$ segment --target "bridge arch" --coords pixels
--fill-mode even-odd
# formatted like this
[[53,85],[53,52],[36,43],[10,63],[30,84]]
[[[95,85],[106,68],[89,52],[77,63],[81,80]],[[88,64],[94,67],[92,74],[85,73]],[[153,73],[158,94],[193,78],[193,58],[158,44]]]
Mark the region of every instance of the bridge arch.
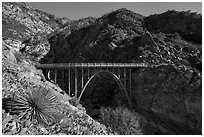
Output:
[[122,82],[118,76],[112,72],[108,70],[101,70],[92,75],[86,83],[81,92],[79,97],[78,98],[79,103],[80,101],[82,96],[86,89],[86,88],[91,81],[98,75],[102,73],[106,73],[110,75],[115,81],[119,87],[121,91],[125,96],[128,101],[129,106],[132,107],[132,104],[129,96],[125,86],[124,86]]

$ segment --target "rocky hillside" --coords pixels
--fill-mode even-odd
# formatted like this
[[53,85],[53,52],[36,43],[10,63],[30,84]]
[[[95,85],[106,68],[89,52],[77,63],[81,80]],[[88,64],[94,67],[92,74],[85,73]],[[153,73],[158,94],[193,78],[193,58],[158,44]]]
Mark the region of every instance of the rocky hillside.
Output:
[[62,90],[57,86],[47,81],[44,77],[41,71],[36,69],[33,62],[27,58],[27,55],[20,52],[25,43],[31,42],[37,36],[39,36],[35,43],[31,46],[40,46],[32,48],[31,52],[41,48],[49,47],[49,42],[48,45],[43,45],[42,39],[46,37],[47,34],[52,32],[68,21],[64,21],[58,18],[57,19],[52,15],[35,9],[24,3],[3,3],[3,18],[3,35],[2,52],[2,75],[3,79],[2,84],[2,98],[3,102],[2,107],[2,133],[9,135],[25,135],[29,134],[34,135],[45,135],[56,134],[60,135],[87,134],[111,134],[110,130],[103,125],[97,122],[87,115],[85,109],[71,98]]
[[[80,29],[74,30],[71,34],[64,36],[60,33],[57,35],[50,38],[49,40],[51,44],[51,48],[50,52],[40,62],[62,62],[60,61],[67,62],[113,62],[111,61],[120,62],[124,62],[128,59],[123,59],[123,55],[130,59],[130,58],[135,59],[127,52],[133,52],[137,50],[134,46],[135,43],[134,38],[139,36],[143,33],[142,22],[144,17],[126,9],[121,9],[116,11],[98,18],[97,20],[89,25],[84,27]],[[113,59],[113,55],[118,55],[121,54],[121,56],[114,56],[118,59]]]
[[[74,118],[65,118],[67,122],[75,123],[73,127],[65,126],[53,126],[59,128],[59,134],[75,134],[79,133],[84,134],[109,134],[108,129],[94,121],[94,130],[85,120],[85,125],[79,121],[74,121],[75,115],[84,118],[88,115],[81,112],[82,108],[78,109],[74,107],[66,100],[70,100],[60,88],[46,81],[40,71],[35,69],[33,61],[43,63],[94,62],[138,62],[147,63],[155,67],[146,69],[132,70],[134,86],[132,87],[134,95],[133,100],[135,109],[149,119],[157,121],[152,125],[156,125],[167,134],[173,133],[176,134],[200,134],[202,127],[202,111],[201,107],[202,103],[202,76],[202,15],[185,11],[181,12],[175,11],[168,11],[164,13],[145,17],[127,9],[119,9],[106,14],[98,18],[89,17],[74,21],[64,18],[58,18],[53,15],[38,10],[24,3],[2,3],[2,23],[3,27],[2,34],[4,43],[3,46],[3,99],[10,103],[4,105],[9,107],[3,110],[3,133],[12,134],[19,134],[31,125],[41,129],[34,123],[28,126],[23,123],[17,124],[22,126],[22,130],[16,131],[16,125],[18,117],[24,114],[15,110],[12,105],[7,105],[16,102],[21,106],[23,101],[27,106],[28,98],[41,99],[33,93],[44,90],[46,94],[50,94],[59,98],[56,102],[62,106],[58,111],[63,113],[62,111],[65,103],[68,107],[64,110],[71,112],[67,115]],[[48,125],[48,129],[41,128],[42,134],[54,134]],[[53,117],[63,117],[63,122],[64,115],[56,116],[53,113]],[[39,134],[30,131],[25,134]],[[23,92],[27,93],[28,97],[20,93]],[[106,89],[113,87],[111,83]],[[46,112],[42,112],[42,116],[46,115]],[[29,113],[25,115],[33,116]],[[18,113],[13,116],[12,113]]]
[[[24,52],[24,50],[28,51],[31,55],[34,54],[36,59],[40,58],[44,55],[49,51],[49,43],[47,40],[47,35],[59,29],[65,24],[69,22],[70,22],[70,20],[66,18],[59,18],[55,16],[45,12],[39,10],[34,8],[31,6],[25,3],[19,3],[3,2],[2,5],[2,40],[12,48],[18,51],[22,49]],[[25,43],[30,42],[28,41],[32,41],[32,46],[23,49],[21,48],[25,47]]]
[[197,12],[193,13],[190,11],[183,11],[177,12],[179,11],[171,10],[173,11],[168,11],[164,13],[157,15],[152,15],[148,17],[145,19],[145,23],[147,28],[152,31],[168,33],[172,33],[176,32],[180,34],[184,39],[195,42],[196,43],[202,43],[202,27],[201,29],[202,23],[202,18],[201,14],[195,13]]
[[47,81],[44,77],[41,71],[36,69],[31,61],[23,58],[20,54],[13,50],[9,48],[7,44],[3,43],[2,46],[3,51],[2,60],[3,60],[2,69],[3,80],[2,83],[2,98],[3,102],[2,107],[3,108],[2,115],[2,133],[6,135],[25,135],[29,134],[34,135],[45,135],[56,134],[60,135],[87,134],[110,134],[110,131],[106,129],[106,127],[93,120],[92,118],[85,113],[85,109],[79,104],[76,107],[69,103],[73,100],[67,95],[57,86]]

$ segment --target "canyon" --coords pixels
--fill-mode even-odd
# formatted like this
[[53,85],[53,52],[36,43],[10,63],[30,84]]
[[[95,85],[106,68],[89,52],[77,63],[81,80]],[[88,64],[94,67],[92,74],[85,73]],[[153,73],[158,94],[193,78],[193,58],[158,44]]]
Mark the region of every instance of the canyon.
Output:
[[[70,20],[67,18],[60,18],[45,12],[35,9],[31,6],[25,3],[3,3],[2,6],[2,62],[3,77],[2,94],[2,98],[5,102],[3,117],[4,128],[7,129],[6,125],[10,121],[14,133],[4,130],[5,133],[12,134],[19,134],[13,126],[16,120],[11,114],[13,106],[9,103],[18,92],[23,91],[23,92],[39,90],[50,90],[60,99],[60,112],[67,113],[67,115],[58,116],[62,119],[60,124],[54,126],[60,130],[51,129],[52,125],[45,128],[34,124],[36,128],[40,129],[41,133],[36,132],[32,134],[115,134],[109,127],[114,126],[104,122],[108,122],[104,115],[108,115],[116,112],[130,115],[132,122],[135,117],[139,117],[143,124],[150,126],[150,129],[144,126],[143,134],[202,134],[202,26],[202,15],[185,11],[168,11],[146,17],[124,8],[115,10],[100,17],[88,17],[77,20]],[[132,98],[133,108],[128,108],[127,104],[120,93],[117,84],[107,75],[101,75],[93,81],[86,91],[81,104],[75,102],[74,99],[67,95],[67,90],[62,87],[59,81],[58,86],[48,81],[43,74],[43,71],[35,68],[35,64],[70,63],[88,63],[147,63],[154,67],[136,69],[132,69]],[[131,123],[135,129],[132,131],[125,130],[122,134],[137,134],[142,134],[142,131],[136,130],[135,123]],[[22,132],[29,129],[22,126]],[[22,121],[18,121],[19,125],[23,125]],[[100,118],[100,113],[105,117]],[[27,134],[34,132],[30,130]],[[74,125],[70,127],[70,122]],[[125,123],[121,126],[125,127]]]

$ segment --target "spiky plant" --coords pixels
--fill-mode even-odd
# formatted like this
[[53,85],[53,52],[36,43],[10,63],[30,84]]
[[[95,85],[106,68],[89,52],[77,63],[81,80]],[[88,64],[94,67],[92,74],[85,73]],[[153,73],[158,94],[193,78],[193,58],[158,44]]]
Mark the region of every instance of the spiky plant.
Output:
[[13,100],[10,107],[12,112],[15,113],[27,112],[27,114],[29,118],[31,121],[36,120],[39,124],[48,125],[57,120],[59,120],[60,116],[59,110],[57,109],[58,105],[57,97],[52,91],[44,89],[37,89],[39,90],[28,91],[30,92],[17,91],[14,96]]

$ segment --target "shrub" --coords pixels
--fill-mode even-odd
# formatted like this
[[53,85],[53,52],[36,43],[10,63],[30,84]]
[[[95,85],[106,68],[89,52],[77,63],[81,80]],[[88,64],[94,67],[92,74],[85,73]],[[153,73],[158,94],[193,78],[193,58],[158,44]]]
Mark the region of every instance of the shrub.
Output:
[[131,111],[126,108],[122,107],[118,107],[114,109],[112,108],[102,108],[100,109],[101,115],[101,120],[100,122],[104,124],[108,127],[112,129],[113,132],[123,135],[134,135],[138,134],[138,135],[142,134],[142,131],[140,123],[141,116],[138,116],[140,115],[136,113]]
[[23,90],[16,91],[14,95],[14,97],[12,101],[11,100],[7,103],[6,104],[13,114],[17,114],[24,113],[26,112],[26,116],[28,116],[30,121],[34,121],[36,120],[39,124],[48,125],[59,120],[60,116],[60,115],[59,111],[57,107],[58,107],[57,97],[52,91],[43,89],[44,90],[41,89],[37,90],[27,92],[23,92]]

